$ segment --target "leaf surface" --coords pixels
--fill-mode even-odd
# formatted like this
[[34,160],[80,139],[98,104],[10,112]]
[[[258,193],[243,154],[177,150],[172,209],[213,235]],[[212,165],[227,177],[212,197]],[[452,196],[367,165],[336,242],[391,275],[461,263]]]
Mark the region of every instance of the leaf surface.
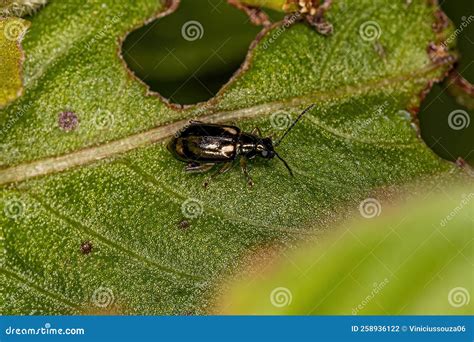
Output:
[[[402,1],[338,1],[326,14],[336,33],[325,38],[303,23],[288,27],[277,25],[259,35],[240,72],[208,103],[178,109],[148,92],[144,85],[132,76],[119,57],[120,41],[127,32],[166,10],[156,0],[139,0],[132,2],[94,1],[53,1],[32,18],[32,26],[25,38],[24,95],[0,112],[2,128],[19,112],[24,114],[2,134],[3,149],[0,173],[2,189],[2,242],[5,250],[1,273],[4,313],[64,314],[105,312],[114,313],[165,314],[205,312],[216,283],[246,261],[248,254],[266,245],[289,246],[301,238],[323,232],[328,223],[346,215],[348,207],[354,207],[371,194],[421,179],[436,184],[462,177],[463,171],[436,156],[420,139],[406,109],[419,106],[419,94],[450,67],[449,61],[434,63],[427,54],[427,46],[450,32],[433,33],[436,8],[420,0],[407,7]],[[191,118],[216,122],[237,122],[245,131],[259,125],[266,134],[280,135],[289,121],[311,102],[317,106],[297,125],[278,150],[291,166],[296,176],[292,179],[279,161],[251,161],[251,172],[256,185],[249,190],[237,167],[213,181],[207,191],[202,185],[207,176],[183,174],[183,164],[172,158],[164,143]],[[378,44],[363,28],[376,22]],[[91,253],[83,253],[85,242],[93,245]]]

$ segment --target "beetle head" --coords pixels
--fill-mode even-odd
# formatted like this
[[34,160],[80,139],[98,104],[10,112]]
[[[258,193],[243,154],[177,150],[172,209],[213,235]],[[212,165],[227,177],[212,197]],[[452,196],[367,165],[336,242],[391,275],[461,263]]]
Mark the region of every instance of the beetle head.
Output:
[[257,151],[259,155],[263,158],[267,159],[271,159],[275,157],[275,156],[282,161],[285,166],[288,170],[291,176],[293,176],[292,170],[291,169],[285,160],[278,155],[278,154],[274,149],[274,145],[271,138],[263,138],[257,145]]
[[256,147],[257,152],[262,158],[269,159],[273,158],[276,154],[274,150],[273,143],[271,139],[272,138],[262,138],[258,143]]

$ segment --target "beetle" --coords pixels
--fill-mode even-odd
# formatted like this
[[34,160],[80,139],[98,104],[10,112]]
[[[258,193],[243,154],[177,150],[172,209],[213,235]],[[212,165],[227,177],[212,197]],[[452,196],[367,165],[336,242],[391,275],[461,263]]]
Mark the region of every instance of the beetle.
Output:
[[[208,171],[218,164],[222,164],[222,167],[210,177],[212,178],[231,169],[236,159],[240,157],[240,164],[242,171],[246,177],[248,186],[252,186],[253,182],[248,171],[247,165],[247,161],[258,156],[265,159],[271,159],[275,157],[281,160],[289,172],[292,177],[293,175],[292,170],[284,159],[280,157],[274,148],[279,145],[284,138],[301,118],[304,114],[314,107],[314,103],[301,112],[297,118],[285,132],[277,142],[273,143],[272,137],[263,137],[258,127],[254,128],[251,133],[244,132],[236,126],[206,123],[198,121],[191,121],[182,130],[178,131],[168,145],[168,150],[179,160],[186,162],[185,172],[204,172]],[[203,185],[207,186],[208,182]]]

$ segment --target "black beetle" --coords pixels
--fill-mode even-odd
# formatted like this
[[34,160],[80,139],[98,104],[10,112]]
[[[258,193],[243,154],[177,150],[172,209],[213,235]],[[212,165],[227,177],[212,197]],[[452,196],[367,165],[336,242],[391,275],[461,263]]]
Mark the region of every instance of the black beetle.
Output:
[[276,157],[281,160],[292,176],[294,175],[285,160],[280,157],[274,149],[274,147],[279,145],[283,139],[306,112],[313,108],[314,103],[303,111],[285,132],[277,142],[273,143],[270,137],[262,137],[259,128],[255,128],[251,133],[242,132],[237,126],[204,123],[199,121],[192,121],[175,135],[168,145],[168,149],[172,152],[177,159],[188,163],[185,168],[185,172],[204,172],[208,171],[217,164],[224,164],[211,178],[228,171],[232,167],[235,160],[240,156],[240,163],[242,171],[247,178],[248,185],[252,187],[253,183],[247,168],[247,160],[259,156],[266,159],[271,159]]

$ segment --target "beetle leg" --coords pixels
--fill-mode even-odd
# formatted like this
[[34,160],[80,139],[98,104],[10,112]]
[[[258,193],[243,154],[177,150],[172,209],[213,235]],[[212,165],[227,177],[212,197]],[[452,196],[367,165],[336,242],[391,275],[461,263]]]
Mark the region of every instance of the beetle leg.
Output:
[[252,179],[248,171],[247,164],[247,158],[243,157],[241,157],[240,162],[241,169],[247,179],[247,185],[251,188],[254,184]]
[[234,164],[232,160],[231,162],[223,163],[225,164],[214,173],[210,176],[208,180],[204,182],[204,187],[207,187],[212,179],[213,179],[219,175],[224,173],[228,171],[232,168]]
[[222,174],[228,171],[232,168],[234,164],[233,161],[232,161],[224,164],[213,176],[214,177],[218,175]]
[[259,127],[255,127],[251,132],[251,134],[255,135],[259,135],[257,136],[262,137],[262,133]]
[[194,173],[192,172],[197,173],[206,172],[210,170],[215,164],[211,163],[200,164],[196,162],[189,162],[185,167],[185,172]]

